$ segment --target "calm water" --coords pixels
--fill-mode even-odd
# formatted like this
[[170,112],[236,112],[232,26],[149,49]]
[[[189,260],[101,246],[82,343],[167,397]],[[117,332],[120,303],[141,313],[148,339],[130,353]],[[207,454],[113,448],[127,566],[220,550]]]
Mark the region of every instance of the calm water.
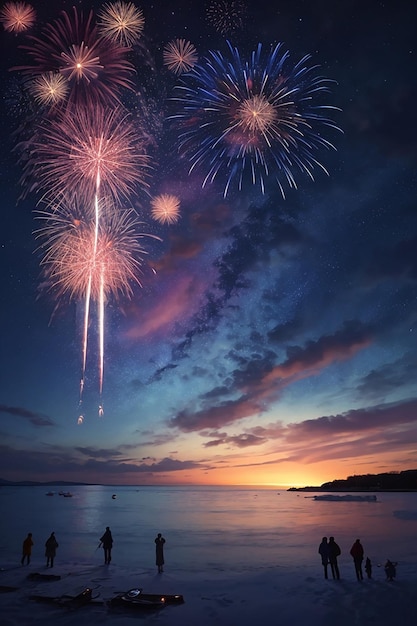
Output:
[[318,563],[317,547],[323,535],[334,535],[342,550],[341,560],[351,561],[349,550],[354,540],[360,538],[367,553],[375,564],[389,558],[405,563],[417,563],[417,493],[378,493],[378,502],[315,502],[309,494],[281,491],[270,489],[199,487],[125,487],[88,486],[71,488],[74,497],[46,496],[46,487],[0,487],[1,518],[0,523],[0,566],[16,562],[20,558],[21,544],[28,532],[32,532],[35,544],[32,563],[44,564],[44,544],[51,531],[55,531],[59,544],[56,562],[69,561],[82,564],[102,563],[102,550],[96,550],[101,535],[107,525],[111,527],[114,540],[113,561],[119,565],[147,567],[154,567],[154,538],[158,531],[166,537],[166,561],[171,569],[194,571],[224,569],[239,570],[267,568],[278,564],[300,566]]

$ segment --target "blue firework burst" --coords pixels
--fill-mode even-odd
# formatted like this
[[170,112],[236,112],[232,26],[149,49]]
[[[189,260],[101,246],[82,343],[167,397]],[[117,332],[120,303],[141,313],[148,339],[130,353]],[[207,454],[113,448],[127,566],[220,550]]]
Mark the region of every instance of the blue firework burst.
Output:
[[278,44],[265,55],[260,43],[247,60],[243,60],[238,49],[228,43],[228,55],[213,51],[182,78],[172,99],[176,110],[169,118],[177,131],[179,151],[191,162],[190,171],[199,170],[203,172],[203,187],[217,178],[225,177],[224,197],[234,183],[240,191],[246,180],[259,185],[264,193],[266,180],[272,178],[276,180],[284,197],[284,187],[296,188],[297,174],[302,173],[313,179],[313,172],[318,168],[328,173],[316,154],[323,148],[335,148],[326,137],[329,130],[340,130],[329,114],[337,108],[325,103],[332,81],[318,74],[318,66],[310,64],[310,55],[305,56],[295,64],[290,63],[288,51],[283,51],[283,44]]

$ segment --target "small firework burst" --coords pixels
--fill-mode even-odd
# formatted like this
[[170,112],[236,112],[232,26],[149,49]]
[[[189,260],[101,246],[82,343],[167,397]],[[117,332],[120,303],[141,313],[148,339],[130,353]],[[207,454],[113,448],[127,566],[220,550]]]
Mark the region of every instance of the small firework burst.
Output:
[[89,83],[93,80],[97,79],[103,67],[100,62],[100,58],[95,53],[94,49],[91,49],[82,42],[78,45],[73,43],[68,52],[62,52],[61,55],[63,62],[60,72],[70,81],[74,79],[78,82],[83,80]]
[[196,49],[192,43],[183,39],[177,39],[168,43],[165,47],[163,53],[163,61],[169,70],[178,75],[187,72],[194,67],[198,60]]
[[224,36],[229,36],[243,28],[247,13],[246,3],[242,0],[212,0],[207,8],[206,12],[207,20],[217,32]]
[[259,133],[264,134],[273,127],[277,120],[277,113],[275,108],[272,103],[268,101],[264,95],[252,95],[241,102],[236,114],[236,119],[239,121],[237,125],[242,127],[248,131],[247,136],[249,137],[253,134]]
[[140,38],[142,34],[145,22],[143,11],[130,2],[129,3],[118,1],[114,3],[104,5],[103,9],[99,15],[101,21],[99,25],[100,32],[105,38],[131,48]]
[[31,90],[36,101],[44,105],[54,105],[66,99],[69,88],[68,82],[64,76],[55,72],[48,72],[36,77],[31,84]]
[[176,223],[179,219],[180,213],[179,209],[180,205],[180,200],[176,196],[168,194],[162,194],[155,197],[151,202],[152,209],[151,214],[153,218],[161,223],[170,224]]
[[35,11],[32,6],[24,2],[7,2],[1,10],[0,13],[0,20],[3,24],[5,30],[16,33],[24,31],[30,28],[35,23],[36,15]]

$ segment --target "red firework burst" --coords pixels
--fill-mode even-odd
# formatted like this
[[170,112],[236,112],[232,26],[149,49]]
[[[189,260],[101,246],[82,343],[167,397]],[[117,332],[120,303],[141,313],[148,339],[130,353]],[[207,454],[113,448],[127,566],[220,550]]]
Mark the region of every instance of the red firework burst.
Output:
[[36,13],[32,6],[23,2],[7,2],[0,11],[0,20],[3,24],[6,31],[18,33],[26,30],[34,24],[36,17]]
[[46,197],[53,200],[64,195],[78,193],[85,203],[91,203],[96,193],[101,197],[111,197],[118,203],[123,198],[127,199],[138,186],[147,187],[147,177],[149,170],[149,161],[136,125],[129,120],[129,115],[121,106],[108,110],[100,106],[90,107],[83,106],[62,112],[53,120],[44,120],[27,146],[31,156],[25,166],[22,181],[31,183],[31,190],[41,190]]
[[83,12],[74,7],[72,13],[63,12],[59,18],[44,27],[40,37],[32,36],[28,37],[30,44],[21,46],[33,60],[33,64],[13,68],[27,75],[36,75],[48,72],[59,72],[67,78],[70,84],[69,101],[80,103],[114,103],[119,101],[120,89],[133,87],[130,77],[134,71],[133,65],[128,61],[126,48],[102,37],[93,21],[93,11],[85,18]]
[[88,291],[92,300],[99,301],[102,293],[106,301],[111,296],[116,298],[120,295],[130,297],[134,283],[141,285],[140,278],[142,271],[143,259],[147,252],[140,243],[140,239],[155,237],[143,232],[136,213],[131,209],[120,209],[107,202],[101,203],[100,212],[100,222],[97,228],[93,212],[85,211],[82,203],[75,197],[69,202],[63,202],[53,207],[49,206],[46,211],[38,211],[38,217],[44,223],[35,235],[43,241],[40,249],[43,254],[41,263],[48,287],[59,295],[76,300],[84,299]]

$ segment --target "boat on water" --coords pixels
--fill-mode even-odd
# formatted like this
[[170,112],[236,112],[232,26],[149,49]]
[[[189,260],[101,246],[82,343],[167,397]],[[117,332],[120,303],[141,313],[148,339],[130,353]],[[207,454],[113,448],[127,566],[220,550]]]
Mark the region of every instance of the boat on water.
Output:
[[317,501],[332,501],[355,502],[377,502],[377,498],[376,495],[368,495],[346,494],[342,495],[334,494],[313,495],[313,499]]
[[51,491],[49,491],[45,494],[48,496],[53,496],[55,492]]
[[62,495],[64,497],[73,497],[73,494],[70,492],[60,492],[59,495]]

